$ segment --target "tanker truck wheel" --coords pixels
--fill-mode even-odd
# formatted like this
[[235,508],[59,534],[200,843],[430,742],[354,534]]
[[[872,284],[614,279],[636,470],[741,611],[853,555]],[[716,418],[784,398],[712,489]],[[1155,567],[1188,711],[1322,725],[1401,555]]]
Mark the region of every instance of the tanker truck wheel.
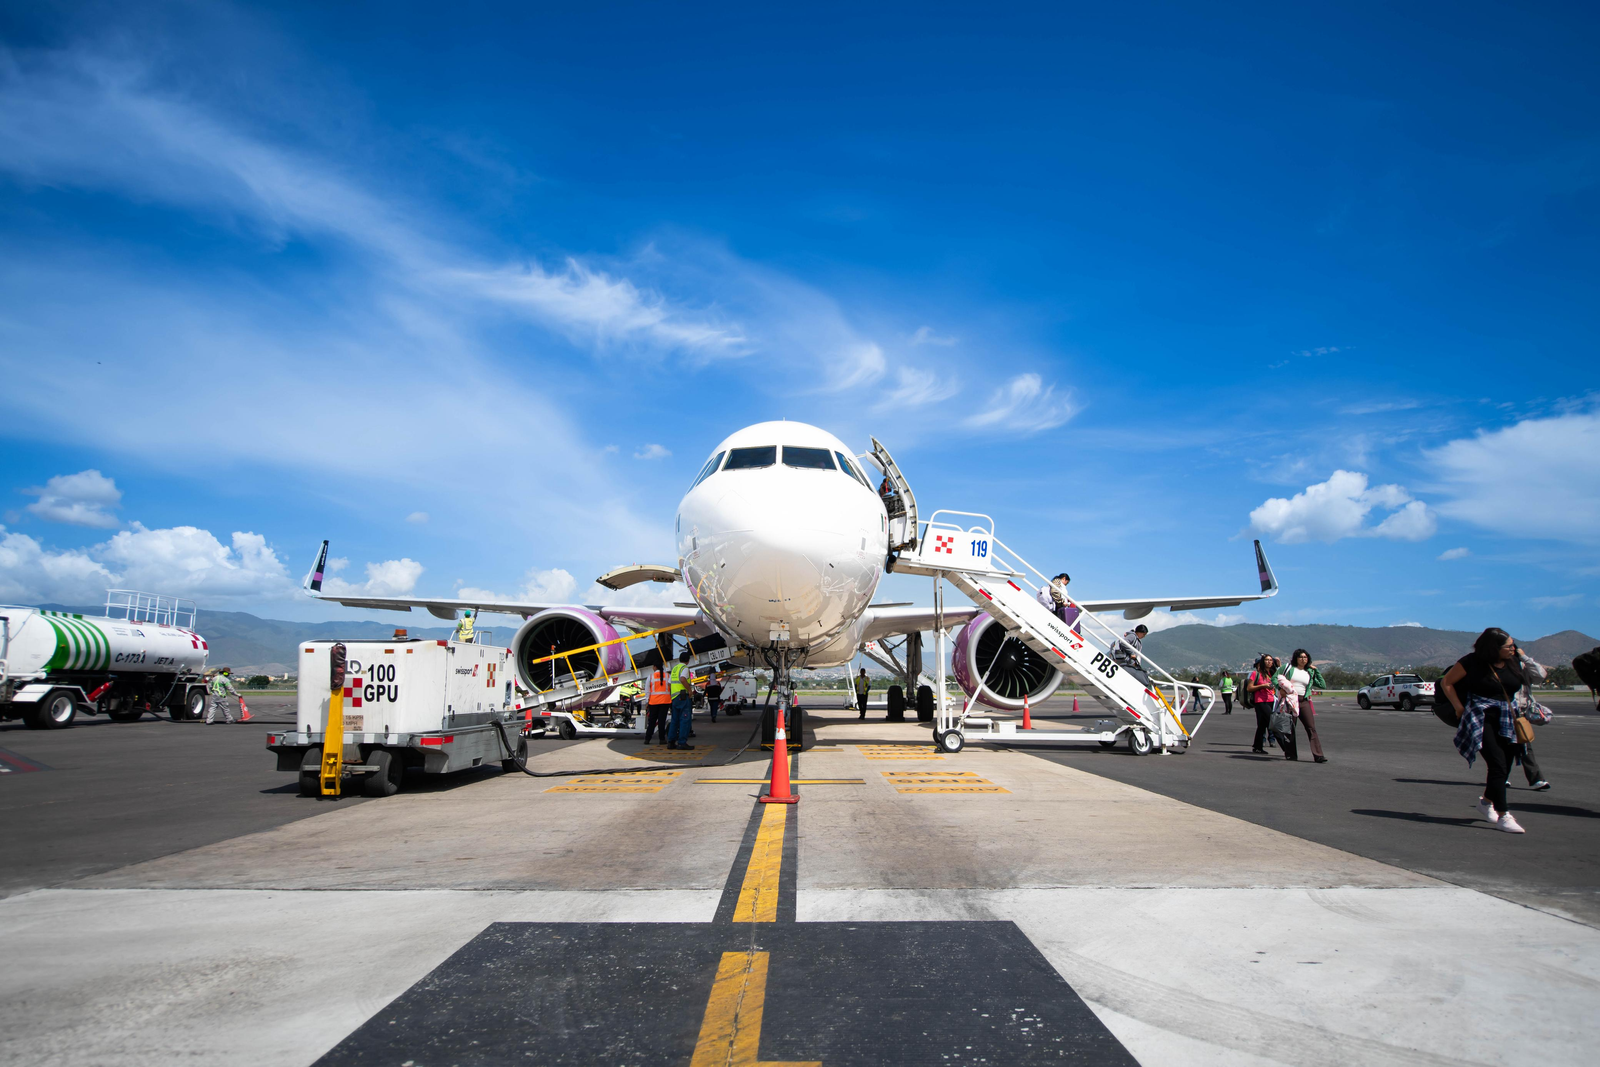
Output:
[[77,712],[77,706],[70,692],[58,690],[52,692],[37,704],[28,725],[37,729],[64,729],[73,726]]
[[181,713],[184,721],[200,721],[204,718],[207,697],[207,693],[204,687],[197,686],[190,689],[184,700]]

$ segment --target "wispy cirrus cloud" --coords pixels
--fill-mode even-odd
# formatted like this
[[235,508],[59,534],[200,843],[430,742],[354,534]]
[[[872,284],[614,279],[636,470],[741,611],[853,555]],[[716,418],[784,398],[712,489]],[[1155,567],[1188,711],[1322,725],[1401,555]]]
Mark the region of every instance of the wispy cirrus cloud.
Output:
[[971,428],[1021,434],[1034,433],[1060,426],[1072,418],[1079,410],[1069,393],[1057,394],[1055,386],[1046,384],[1037,373],[1024,373],[1015,376],[991,394],[985,407],[965,420],[965,425]]

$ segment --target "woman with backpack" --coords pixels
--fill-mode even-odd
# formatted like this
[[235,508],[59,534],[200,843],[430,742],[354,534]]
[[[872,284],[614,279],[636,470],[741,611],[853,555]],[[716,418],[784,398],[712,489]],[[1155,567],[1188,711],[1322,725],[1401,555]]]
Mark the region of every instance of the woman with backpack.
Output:
[[1277,660],[1269,654],[1263,654],[1255,663],[1246,681],[1245,688],[1245,700],[1255,711],[1257,725],[1252,744],[1252,753],[1267,755],[1265,747],[1274,700],[1274,688],[1273,677],[1277,667]]
[[1437,686],[1457,714],[1456,748],[1471,766],[1480,753],[1486,765],[1485,791],[1475,806],[1480,815],[1501,831],[1520,834],[1525,832],[1507,809],[1507,785],[1512,765],[1517,756],[1514,724],[1516,715],[1515,695],[1526,682],[1519,663],[1520,649],[1505,630],[1491,626],[1474,641],[1474,650],[1451,667]]

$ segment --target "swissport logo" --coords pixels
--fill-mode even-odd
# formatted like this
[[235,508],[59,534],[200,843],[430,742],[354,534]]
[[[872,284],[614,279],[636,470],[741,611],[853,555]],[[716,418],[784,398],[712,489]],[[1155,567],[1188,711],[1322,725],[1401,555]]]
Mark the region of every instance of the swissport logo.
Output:
[[953,544],[955,540],[955,535],[940,535],[936,534],[934,552],[936,554],[941,552],[954,555]]

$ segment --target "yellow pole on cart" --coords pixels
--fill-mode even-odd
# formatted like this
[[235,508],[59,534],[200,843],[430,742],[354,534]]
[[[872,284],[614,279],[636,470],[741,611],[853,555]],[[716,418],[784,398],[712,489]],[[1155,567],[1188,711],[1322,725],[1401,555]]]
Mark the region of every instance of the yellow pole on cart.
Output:
[[343,759],[343,736],[344,732],[343,691],[346,676],[347,650],[345,644],[337,643],[330,650],[330,696],[325,724],[320,777],[320,794],[337,798],[340,794]]

